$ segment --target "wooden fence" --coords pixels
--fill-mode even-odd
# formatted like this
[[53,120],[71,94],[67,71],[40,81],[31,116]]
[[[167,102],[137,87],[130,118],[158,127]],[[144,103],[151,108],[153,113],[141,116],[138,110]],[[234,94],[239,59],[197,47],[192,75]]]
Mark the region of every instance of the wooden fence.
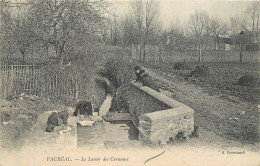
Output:
[[[156,46],[146,45],[145,47],[141,45],[132,45],[131,51],[132,57],[136,60],[151,64],[163,63],[182,62],[199,62],[199,50],[193,50],[175,51],[171,51],[171,52],[163,50]],[[240,62],[240,52],[238,51],[233,51],[211,50],[202,50],[201,55],[201,62]],[[243,51],[242,62],[245,63],[256,62],[260,62],[260,51],[257,52]]]
[[33,64],[17,65],[1,64],[0,68],[1,74],[1,97],[8,98],[14,95],[18,95],[22,93],[29,95],[34,95],[46,97],[63,97],[78,98],[78,90],[79,86],[77,82],[77,75],[73,74],[68,70],[62,70],[62,72],[53,72],[52,74],[44,72],[41,67]]
[[[35,94],[36,92],[34,87],[37,86],[37,77],[39,77],[39,71],[35,65],[33,64],[19,65],[15,65],[1,64],[1,83],[2,87],[1,91],[2,97],[6,98],[12,94],[16,94],[21,92],[19,91],[23,91],[20,93],[31,94]],[[18,84],[19,81],[19,86]]]

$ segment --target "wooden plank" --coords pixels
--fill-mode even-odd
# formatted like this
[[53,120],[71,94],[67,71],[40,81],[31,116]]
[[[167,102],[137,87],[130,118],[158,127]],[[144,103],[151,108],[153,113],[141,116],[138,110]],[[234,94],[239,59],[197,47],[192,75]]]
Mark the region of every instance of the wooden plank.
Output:
[[31,88],[33,87],[31,87],[32,73],[32,69],[29,69],[29,92],[28,92],[30,96],[31,94]]
[[14,78],[14,68],[15,67],[11,66],[11,70],[10,73],[11,71],[10,76],[10,80],[8,84],[9,88],[8,96],[9,95],[14,95],[12,93],[14,88],[13,84]]
[[5,65],[4,67],[4,76],[2,78],[4,79],[2,80],[3,84],[1,85],[5,86],[3,88],[3,98],[7,97],[6,96],[5,94],[6,92],[6,74]]
[[[41,70],[38,70],[38,74],[36,76],[36,87],[37,91],[36,89],[36,95],[41,95],[42,91],[41,92],[41,87],[38,87],[38,81],[40,81],[39,78],[43,78],[41,76]],[[38,94],[38,89],[39,91],[40,94]]]

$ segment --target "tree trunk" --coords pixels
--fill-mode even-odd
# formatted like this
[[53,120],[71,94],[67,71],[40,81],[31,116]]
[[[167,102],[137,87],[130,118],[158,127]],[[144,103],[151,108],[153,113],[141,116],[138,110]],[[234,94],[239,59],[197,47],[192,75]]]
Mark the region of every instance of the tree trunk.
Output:
[[215,37],[215,50],[218,50],[218,46],[217,37]]
[[201,37],[199,35],[199,62],[201,62]]
[[146,49],[146,44],[144,42],[143,47],[143,62],[145,62],[146,56],[146,51],[145,47]]
[[255,30],[255,16],[253,12],[252,22],[253,20],[252,25],[253,23],[252,27],[253,25],[253,30]]
[[260,11],[258,14],[257,21],[257,28],[256,26],[257,29],[255,30],[259,30],[259,21],[260,17],[259,19],[260,15]]
[[20,49],[20,52],[22,56],[22,63],[25,64],[25,50],[24,49]]
[[59,55],[60,61],[60,65],[63,66],[64,62],[64,58],[65,54],[64,53],[64,49],[66,41],[63,41],[63,42],[60,48],[59,49]]

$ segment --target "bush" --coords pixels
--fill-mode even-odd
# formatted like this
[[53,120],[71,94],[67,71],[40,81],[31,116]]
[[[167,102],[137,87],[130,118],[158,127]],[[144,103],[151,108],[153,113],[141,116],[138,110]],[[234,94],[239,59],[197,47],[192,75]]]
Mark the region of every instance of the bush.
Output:
[[[71,105],[71,103],[75,103],[75,105],[78,101],[92,101],[95,107],[99,107],[102,103],[102,102],[105,97],[105,89],[97,84],[96,79],[96,72],[98,71],[97,67],[93,64],[89,64],[82,62],[72,61],[71,66],[67,66],[61,67],[58,65],[49,65],[41,68],[41,72],[38,78],[37,83],[37,95],[44,98],[49,99],[54,102],[61,103],[68,105]],[[93,94],[95,97],[95,99],[92,98]]]
[[192,77],[197,77],[195,78],[200,77],[208,77],[210,74],[209,67],[206,65],[202,65],[200,66],[196,66],[195,70],[192,71],[189,76]]
[[129,60],[125,58],[121,57],[117,56],[119,57],[110,58],[106,64],[104,74],[106,78],[108,78],[111,83],[117,88],[127,83],[132,79],[135,79],[134,68],[135,65],[136,67],[136,64]]
[[242,86],[255,87],[259,87],[260,83],[259,79],[260,81],[260,79],[259,75],[256,73],[247,73],[245,74],[241,77],[238,79],[238,84]]
[[178,62],[174,64],[174,69],[177,70],[189,70],[192,68],[189,66],[184,62]]

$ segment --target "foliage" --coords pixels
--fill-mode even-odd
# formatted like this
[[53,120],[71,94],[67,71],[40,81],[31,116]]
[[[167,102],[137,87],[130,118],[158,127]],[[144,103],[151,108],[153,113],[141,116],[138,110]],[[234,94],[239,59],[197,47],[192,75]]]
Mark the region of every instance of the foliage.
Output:
[[191,72],[189,76],[194,77],[208,77],[210,75],[209,66],[205,65],[199,65],[201,66],[196,66],[196,68]]
[[238,79],[238,84],[242,86],[256,87],[260,87],[260,78],[258,74],[259,73],[247,73],[245,74]]
[[181,62],[178,62],[174,64],[174,69],[177,70],[188,70],[192,68],[187,64],[184,62],[185,63]]
[[104,19],[103,15],[106,13],[106,9],[108,6],[108,2],[101,0],[92,1],[78,0],[77,1],[71,0],[29,0],[26,6],[20,7],[17,11],[13,11],[6,5],[1,6],[1,37],[7,40],[1,40],[2,47],[1,49],[7,57],[18,52],[23,56],[23,62],[29,53],[33,55],[38,54],[43,56],[44,54],[48,59],[51,50],[55,50],[52,54],[56,55],[62,66],[64,61],[72,59],[75,54],[75,50],[81,49],[88,57],[89,51],[88,49],[93,47],[96,44],[92,42],[98,40],[98,33],[97,29],[101,26]]
[[22,54],[23,62],[25,62],[25,58],[31,51],[34,38],[33,38],[29,21],[27,13],[24,11],[20,11],[19,14],[15,14],[8,8],[2,8],[1,13],[1,29],[0,34],[2,39],[4,39],[5,40],[1,40],[1,51],[5,56],[8,61],[10,61],[10,56],[16,53]]
[[252,30],[259,30],[260,26],[260,2],[258,1],[253,1],[247,8],[246,13],[248,16],[249,20],[249,24],[251,24],[250,26]]
[[159,28],[160,30],[160,28],[158,20],[159,10],[159,2],[156,0],[138,1],[134,0],[136,1],[131,1],[130,6],[130,11],[128,15],[122,20],[122,28],[123,34],[122,39],[124,44],[148,44],[155,43],[155,45],[158,38],[157,33],[158,32],[160,33]]
[[105,71],[104,75],[109,79],[111,83],[115,85],[115,87],[119,87],[124,84],[128,83],[131,79],[135,79],[134,69],[135,63],[132,62],[128,60],[128,59],[121,56],[116,56],[118,57],[113,57],[109,59],[105,66]]
[[[77,65],[73,63],[70,67],[61,68],[55,65],[50,65],[46,66],[41,69],[41,75],[38,79],[38,89],[40,95],[50,99],[55,102],[59,100],[64,100],[61,102],[66,103],[71,100],[75,103],[78,97],[79,100],[91,100],[91,96],[94,95],[94,85],[95,87],[94,77],[95,75],[93,66],[84,65],[84,63],[77,63]],[[73,101],[73,97],[74,99],[75,101]]]
[[95,29],[100,21],[102,21],[102,12],[101,8],[105,5],[100,1],[93,1],[93,2],[78,0],[80,1],[66,0],[39,0],[35,1],[32,1],[32,7],[30,11],[32,21],[35,26],[34,30],[34,34],[41,43],[47,47],[50,46],[54,46],[57,55],[61,60],[61,62],[70,55],[71,55],[72,51],[75,46],[86,47],[91,38],[93,37]]

